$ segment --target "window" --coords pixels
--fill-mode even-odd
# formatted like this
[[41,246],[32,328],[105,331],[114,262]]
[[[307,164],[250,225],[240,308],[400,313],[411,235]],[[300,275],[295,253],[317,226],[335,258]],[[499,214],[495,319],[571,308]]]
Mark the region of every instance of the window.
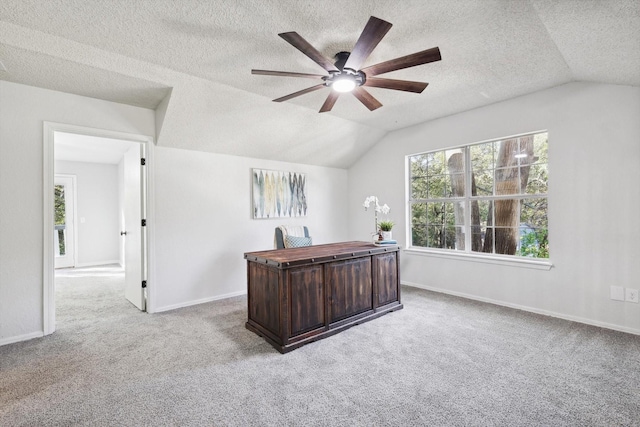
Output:
[[409,199],[411,223],[411,248],[432,248],[469,253],[482,253],[537,258],[549,258],[547,209],[548,177],[548,142],[547,133],[536,133],[449,149],[408,156],[409,172]]

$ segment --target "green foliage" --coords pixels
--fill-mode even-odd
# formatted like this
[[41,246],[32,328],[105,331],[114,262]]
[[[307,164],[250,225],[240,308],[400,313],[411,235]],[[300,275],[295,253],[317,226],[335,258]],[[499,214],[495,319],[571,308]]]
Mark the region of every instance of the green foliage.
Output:
[[391,231],[393,227],[395,224],[394,222],[390,220],[385,220],[387,221],[380,221],[379,225],[381,230],[386,232]]
[[[66,221],[65,202],[65,187],[61,185],[54,185],[54,224],[57,226],[61,226],[65,225]],[[63,229],[59,229],[55,231],[58,233],[59,251],[60,255],[64,255],[66,253],[65,240],[65,233]]]
[[533,231],[525,232],[521,237],[519,255],[521,256],[539,258],[549,258],[548,237],[548,229],[534,229]]
[[54,221],[55,225],[65,225],[65,203],[64,186],[60,185],[56,185],[54,188]]
[[[411,222],[412,246],[464,250],[466,229],[472,233],[472,250],[478,251],[548,259],[547,183],[548,179],[548,134],[542,133],[535,135],[477,144],[458,149],[444,150],[416,155],[410,157]],[[460,197],[464,191],[464,176],[459,174],[465,165],[455,159],[463,154],[470,163],[472,188],[465,189],[471,202],[465,202],[465,197]],[[466,209],[471,209],[470,217],[472,222],[465,227]]]

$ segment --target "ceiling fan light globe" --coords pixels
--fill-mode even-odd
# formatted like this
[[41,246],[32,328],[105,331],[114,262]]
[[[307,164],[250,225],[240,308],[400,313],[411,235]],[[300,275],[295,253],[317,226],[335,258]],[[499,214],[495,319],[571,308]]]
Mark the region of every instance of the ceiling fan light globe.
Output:
[[333,82],[332,87],[335,91],[343,93],[347,92],[351,92],[356,86],[356,82],[352,79],[346,78],[342,78],[344,79],[339,79]]

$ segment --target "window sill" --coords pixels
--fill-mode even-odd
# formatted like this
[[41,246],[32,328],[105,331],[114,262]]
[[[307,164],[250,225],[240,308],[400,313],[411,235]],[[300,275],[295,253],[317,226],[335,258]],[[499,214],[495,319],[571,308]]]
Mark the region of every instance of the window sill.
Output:
[[460,253],[449,251],[443,251],[431,249],[411,247],[403,250],[403,252],[413,255],[426,256],[467,261],[516,267],[543,270],[549,270],[554,266],[550,260],[532,259],[521,257],[502,257],[493,255],[464,253]]

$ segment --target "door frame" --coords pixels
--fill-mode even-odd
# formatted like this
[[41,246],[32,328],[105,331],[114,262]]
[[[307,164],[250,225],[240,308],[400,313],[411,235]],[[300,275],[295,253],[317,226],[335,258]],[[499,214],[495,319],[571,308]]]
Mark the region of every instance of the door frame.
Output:
[[[77,179],[76,175],[66,174],[56,174],[54,170],[54,187],[55,185],[55,177],[69,178],[72,182],[72,190],[71,194],[73,201],[72,213],[73,217],[72,221],[73,236],[72,234],[73,245],[72,249],[73,263],[74,268],[77,263],[78,255],[77,257],[78,237],[77,229],[78,231],[77,212]],[[55,266],[55,250],[54,252],[54,268]]]
[[146,160],[146,191],[143,191],[141,196],[146,200],[147,262],[146,278],[147,282],[147,311],[152,313],[155,306],[153,287],[155,277],[154,236],[155,225],[154,216],[154,140],[153,136],[115,131],[44,121],[43,126],[43,294],[43,314],[43,331],[45,336],[55,332],[55,294],[53,237],[54,225],[54,177],[55,171],[54,144],[55,132],[60,132],[130,141],[144,144]]

